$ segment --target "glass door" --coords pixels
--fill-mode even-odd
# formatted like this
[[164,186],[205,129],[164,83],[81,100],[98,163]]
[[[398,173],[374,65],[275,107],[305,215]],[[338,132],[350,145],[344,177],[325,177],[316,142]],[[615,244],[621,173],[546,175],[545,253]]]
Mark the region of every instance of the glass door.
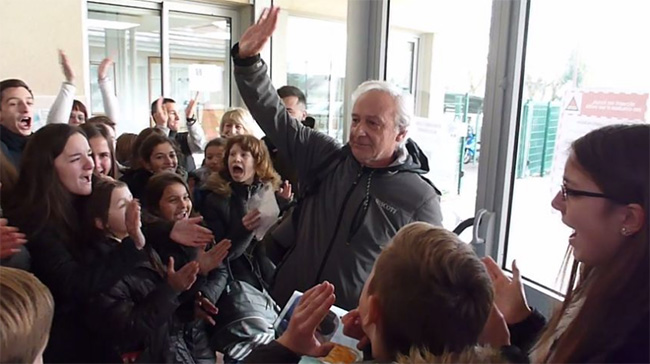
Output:
[[247,4],[234,5],[230,8],[218,5],[165,1],[160,2],[113,0],[99,0],[88,3],[88,40],[90,57],[91,89],[91,113],[104,113],[97,78],[97,69],[103,58],[111,57],[115,63],[109,75],[114,81],[114,89],[119,101],[121,120],[117,120],[119,132],[137,132],[150,125],[150,104],[162,95],[175,99],[181,118],[181,130],[186,129],[184,110],[191,98],[198,97],[198,117],[208,139],[217,136],[218,123],[224,111],[233,104],[234,87],[230,59],[230,49],[239,36],[233,29],[239,29],[240,10],[252,7]]
[[493,8],[496,15],[492,23],[486,107],[486,120],[481,154],[487,162],[479,171],[479,192],[476,208],[485,208],[495,213],[495,229],[488,239],[488,252],[508,271],[515,258],[525,281],[530,304],[549,314],[555,302],[563,299],[563,270],[568,244],[571,229],[562,223],[560,213],[551,208],[551,200],[559,191],[568,149],[572,141],[594,129],[610,123],[631,123],[648,122],[648,99],[650,71],[646,66],[650,60],[650,52],[643,46],[648,31],[643,16],[650,11],[648,2],[628,0],[614,6],[608,1],[577,0],[569,2],[554,0],[530,0],[517,2],[494,2]]
[[230,105],[230,59],[231,37],[231,18],[191,14],[174,11],[170,11],[169,16],[170,21],[169,38],[170,61],[169,65],[170,79],[170,89],[168,93],[171,98],[175,99],[180,110],[184,110],[190,99],[198,96],[197,106],[198,116],[206,135],[209,140],[218,136],[219,122],[224,112]]

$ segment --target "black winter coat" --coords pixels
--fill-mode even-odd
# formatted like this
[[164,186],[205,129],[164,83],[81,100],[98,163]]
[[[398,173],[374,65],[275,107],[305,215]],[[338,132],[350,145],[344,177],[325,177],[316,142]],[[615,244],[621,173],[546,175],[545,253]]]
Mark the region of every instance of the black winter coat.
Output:
[[228,197],[204,190],[204,199],[199,207],[199,211],[204,218],[204,222],[213,233],[216,241],[227,239],[231,240],[232,245],[227,258],[230,263],[235,279],[244,281],[261,290],[262,288],[259,277],[265,282],[270,282],[274,273],[274,265],[264,255],[262,248],[254,238],[253,232],[249,231],[243,226],[242,219],[247,213],[246,205],[250,197],[259,191],[264,185],[260,182],[256,182],[249,186],[239,183],[231,182],[232,195]]
[[73,255],[65,240],[54,227],[50,227],[37,234],[30,236],[26,245],[32,258],[31,271],[51,290],[55,303],[55,312],[48,344],[44,356],[45,362],[100,362],[103,356],[103,345],[90,333],[79,313],[87,299],[110,288],[142,259],[142,252],[136,249],[132,240],[128,238],[108,255],[94,261],[87,261]]
[[[137,353],[137,361],[149,363],[215,363],[215,354],[208,348],[206,333],[202,322],[193,320],[185,321],[176,314],[180,306],[179,295],[166,281],[163,265],[155,251],[148,245],[148,259],[144,259],[109,290],[91,299],[86,309],[87,321],[93,323],[94,327],[120,356],[126,353]],[[109,252],[119,246],[108,238],[99,249]]]

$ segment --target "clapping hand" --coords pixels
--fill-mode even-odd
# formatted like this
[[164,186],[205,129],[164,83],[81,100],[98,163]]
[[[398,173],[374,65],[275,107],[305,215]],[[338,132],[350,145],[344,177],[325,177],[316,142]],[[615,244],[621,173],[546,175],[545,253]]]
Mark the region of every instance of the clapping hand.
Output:
[[324,357],[334,348],[334,344],[330,342],[324,343],[320,343],[316,337],[316,330],[320,324],[326,317],[335,301],[334,286],[328,282],[324,282],[311,288],[301,296],[298,304],[293,313],[287,329],[277,341],[279,343],[295,353],[299,355],[305,355],[315,357]]
[[145,246],[146,242],[145,238],[141,230],[142,225],[141,220],[141,208],[138,199],[133,199],[127,206],[125,219],[127,231],[129,235],[134,242],[137,249],[140,250]]
[[182,292],[187,290],[193,285],[196,280],[199,270],[199,266],[198,262],[193,261],[186,264],[178,271],[174,271],[174,258],[170,256],[169,259],[167,269],[167,281],[170,286],[177,292]]
[[108,76],[108,72],[109,68],[114,64],[113,60],[109,58],[104,58],[98,68],[98,79],[99,81],[103,80]]
[[369,339],[366,335],[362,328],[361,318],[358,309],[355,309],[350,311],[345,315],[341,319],[343,326],[343,333],[347,336],[358,340],[357,349],[362,350],[370,343]]
[[500,268],[496,262],[490,257],[485,257],[482,260],[492,281],[495,297],[494,301],[498,309],[503,315],[507,324],[514,324],[522,321],[532,313],[527,304],[520,272],[515,261],[513,261],[512,266],[513,277],[509,278]]
[[67,82],[73,84],[75,79],[75,75],[70,64],[69,60],[67,56],[64,52],[63,50],[59,50],[59,57],[63,72]]
[[216,323],[212,316],[218,314],[218,308],[211,302],[207,298],[203,296],[201,292],[197,292],[195,300],[195,318],[203,320],[210,323],[213,327]]
[[197,91],[193,99],[190,99],[187,106],[185,110],[185,113],[186,119],[191,119],[195,114],[195,112],[197,101],[199,97],[200,92]]
[[170,234],[170,238],[174,241],[182,245],[192,247],[203,247],[214,239],[212,232],[207,228],[199,225],[203,218],[199,216],[197,217],[186,219],[176,221]]
[[163,106],[163,102],[164,98],[160,96],[156,102],[155,110],[153,116],[155,122],[157,126],[161,126],[168,127],[169,120],[170,116],[166,109]]
[[290,201],[293,199],[292,185],[290,184],[288,180],[285,180],[281,186],[278,192],[278,195],[285,200]]
[[203,250],[203,248],[198,248],[197,259],[195,260],[199,263],[200,269],[200,273],[203,275],[207,275],[211,271],[219,266],[227,255],[229,250],[231,246],[231,240],[224,239],[216,245],[207,251]]
[[21,246],[27,242],[25,234],[20,232],[18,228],[10,226],[8,226],[8,220],[3,218],[4,219],[0,219],[0,259],[7,258],[19,252]]

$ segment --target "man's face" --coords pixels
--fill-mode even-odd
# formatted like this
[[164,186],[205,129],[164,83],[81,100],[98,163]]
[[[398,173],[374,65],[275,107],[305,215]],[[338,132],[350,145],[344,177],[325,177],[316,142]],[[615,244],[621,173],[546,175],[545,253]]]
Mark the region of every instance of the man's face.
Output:
[[289,97],[281,98],[289,114],[298,121],[303,121],[307,118],[307,113],[304,104],[300,103],[298,97],[294,96],[287,96]]
[[178,126],[179,120],[180,119],[176,110],[176,104],[172,102],[168,102],[163,105],[163,107],[166,111],[168,115],[168,128],[173,131],[177,131],[178,130]]
[[12,132],[26,136],[32,134],[33,116],[33,97],[28,90],[23,87],[15,87],[6,89],[2,92],[0,106],[0,123]]
[[356,102],[353,108],[349,143],[354,157],[363,165],[373,168],[381,168],[389,166],[393,161],[395,152],[398,146],[404,139],[407,131],[398,131],[396,127],[396,107],[395,100],[385,92],[373,90],[362,95]]

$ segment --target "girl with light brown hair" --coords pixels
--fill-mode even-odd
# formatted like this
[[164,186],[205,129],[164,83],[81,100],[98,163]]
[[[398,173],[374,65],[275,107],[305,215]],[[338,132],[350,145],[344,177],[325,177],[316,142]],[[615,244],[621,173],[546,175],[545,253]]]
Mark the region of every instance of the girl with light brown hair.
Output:
[[[217,173],[212,173],[204,185],[202,202],[198,207],[206,225],[211,229],[217,240],[230,239],[233,243],[225,264],[227,268],[227,287],[245,285],[260,298],[273,302],[266,290],[267,284],[273,273],[273,268],[269,261],[263,256],[260,243],[253,233],[262,225],[262,219],[278,219],[279,205],[275,214],[262,215],[258,208],[249,208],[249,204],[252,199],[262,196],[274,195],[277,190],[281,199],[289,199],[291,193],[290,188],[280,188],[280,178],[273,168],[268,151],[264,143],[251,135],[238,135],[228,139],[225,152],[223,170]],[[221,340],[217,349],[225,354],[228,359],[241,360],[257,345],[265,344],[274,338],[273,330],[263,325],[257,330],[252,330],[238,341]],[[226,326],[236,322],[242,312],[235,310],[227,312],[221,309],[228,304],[222,300],[235,300],[234,295],[227,294],[234,291],[227,288],[221,299],[222,305],[217,319],[222,318],[221,326]],[[277,315],[272,309],[258,314],[266,318],[270,328]],[[278,204],[275,200],[270,203]]]

